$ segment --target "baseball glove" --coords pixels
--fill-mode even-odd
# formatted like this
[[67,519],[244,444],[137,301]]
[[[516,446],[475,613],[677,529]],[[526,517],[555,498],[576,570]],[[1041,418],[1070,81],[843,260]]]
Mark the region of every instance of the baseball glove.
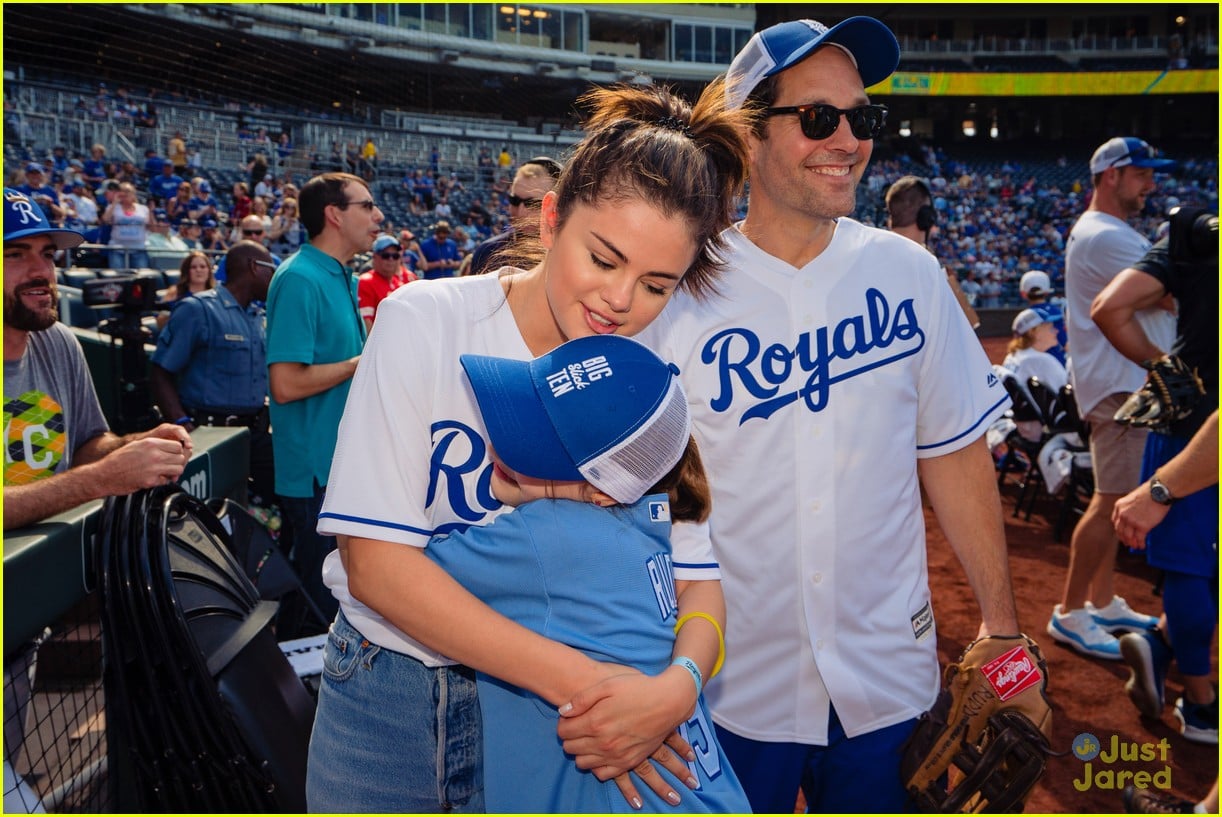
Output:
[[1129,396],[1114,416],[1115,421],[1128,425],[1164,432],[1173,424],[1188,417],[1205,392],[1201,378],[1177,356],[1166,355],[1160,358],[1146,361],[1141,365],[1149,371],[1146,382],[1140,389]]
[[945,672],[946,686],[931,710],[923,715],[903,750],[900,772],[917,809],[926,812],[964,813],[1020,811],[1027,796],[1044,771],[1051,733],[1051,711],[1045,695],[1046,665],[1037,645],[1025,635],[984,637],[968,645],[958,663],[950,665]]

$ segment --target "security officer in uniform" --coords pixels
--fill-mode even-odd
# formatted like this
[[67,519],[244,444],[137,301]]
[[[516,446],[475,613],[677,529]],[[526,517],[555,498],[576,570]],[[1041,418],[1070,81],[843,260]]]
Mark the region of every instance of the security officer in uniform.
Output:
[[259,242],[243,240],[226,254],[227,282],[183,300],[175,308],[166,327],[160,332],[150,366],[150,389],[164,417],[191,431],[197,426],[238,426],[250,429],[251,504],[268,505],[274,498],[274,464],[266,400],[268,392],[264,309],[259,304],[265,301],[276,265],[269,251]]

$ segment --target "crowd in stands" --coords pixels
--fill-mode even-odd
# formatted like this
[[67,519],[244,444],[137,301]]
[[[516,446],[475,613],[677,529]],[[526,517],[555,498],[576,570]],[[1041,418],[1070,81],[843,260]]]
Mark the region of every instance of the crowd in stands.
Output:
[[[1047,272],[1057,293],[1064,289],[1065,242],[1074,222],[1090,202],[1091,175],[1082,161],[1072,165],[1063,157],[1051,162],[1025,164],[1012,161],[976,164],[949,157],[944,150],[928,148],[918,163],[907,156],[872,161],[859,202],[857,217],[863,222],[885,227],[884,191],[889,183],[909,173],[928,179],[938,220],[930,244],[936,256],[959,277],[974,306],[986,309],[1022,305],[1018,285],[1022,274],[1033,269]],[[1169,210],[1177,205],[1218,207],[1217,160],[1184,157],[1170,173],[1160,175],[1157,190],[1149,196],[1135,227],[1150,239],[1157,236]]]

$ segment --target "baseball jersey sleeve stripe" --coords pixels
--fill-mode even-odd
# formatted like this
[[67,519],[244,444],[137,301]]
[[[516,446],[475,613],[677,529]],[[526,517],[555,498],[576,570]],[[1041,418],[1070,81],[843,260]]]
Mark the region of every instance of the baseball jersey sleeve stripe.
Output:
[[987,420],[992,420],[995,412],[1005,404],[1009,400],[1009,396],[1005,395],[986,411],[972,426],[955,436],[945,440],[929,444],[921,445],[917,445],[917,450],[922,450],[935,449],[955,442],[970,434],[978,428]]

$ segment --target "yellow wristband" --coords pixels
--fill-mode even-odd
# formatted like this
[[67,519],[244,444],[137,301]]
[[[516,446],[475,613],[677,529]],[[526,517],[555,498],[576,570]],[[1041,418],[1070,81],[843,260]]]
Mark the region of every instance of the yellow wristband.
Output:
[[719,637],[719,655],[709,676],[710,680],[717,675],[723,665],[725,657],[725,642],[723,630],[714,617],[704,612],[693,612],[680,617],[676,623],[674,630],[677,635],[684,624],[693,619],[699,618],[704,619],[711,623]]

